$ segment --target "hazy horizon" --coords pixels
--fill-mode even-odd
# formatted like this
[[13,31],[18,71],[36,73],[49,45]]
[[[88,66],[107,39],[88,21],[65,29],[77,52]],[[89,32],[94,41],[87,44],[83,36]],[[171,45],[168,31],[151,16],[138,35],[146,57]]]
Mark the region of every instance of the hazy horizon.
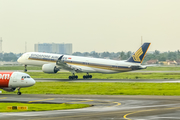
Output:
[[3,40],[3,46],[2,48],[4,52],[25,53],[25,42],[27,42],[27,52],[31,52],[34,51],[34,44],[41,43],[73,43],[73,52],[92,52],[90,51],[102,52],[106,51],[113,52],[130,51],[134,52],[141,46],[141,36],[143,36],[143,42],[152,42],[149,51],[157,50],[162,52],[179,50],[180,38],[179,30],[180,32],[180,13],[179,15],[180,7],[180,0],[152,0],[148,1],[142,0],[78,0],[38,0],[0,0],[0,36]]

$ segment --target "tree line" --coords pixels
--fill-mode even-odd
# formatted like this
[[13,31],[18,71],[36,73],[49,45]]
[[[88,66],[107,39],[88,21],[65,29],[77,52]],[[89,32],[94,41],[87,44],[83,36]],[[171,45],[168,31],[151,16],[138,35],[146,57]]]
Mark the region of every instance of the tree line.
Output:
[[0,61],[8,61],[13,62],[17,61],[17,59],[24,53],[20,53],[16,54],[11,52],[9,53],[0,53]]
[[[133,53],[131,51],[125,52],[124,51],[115,53],[113,52],[109,53],[111,52],[106,52],[98,53],[94,51],[89,53],[88,52],[80,53],[82,52],[77,52],[73,53],[73,55],[78,56],[86,56],[98,58],[106,58],[110,59],[123,60],[127,60]],[[144,63],[145,63],[150,60],[151,60],[165,61],[170,60],[170,61],[177,60],[175,61],[180,60],[180,52],[179,50],[174,52],[169,51],[167,52],[163,52],[161,53],[160,51],[156,50],[152,52],[149,52],[147,53],[145,58],[143,62]]]

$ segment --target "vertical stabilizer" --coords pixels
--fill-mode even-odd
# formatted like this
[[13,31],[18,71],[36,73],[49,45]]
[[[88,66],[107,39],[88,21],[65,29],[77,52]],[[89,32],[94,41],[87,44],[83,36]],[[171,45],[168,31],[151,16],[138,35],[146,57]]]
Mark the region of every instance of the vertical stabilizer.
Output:
[[138,63],[142,63],[143,60],[146,54],[151,43],[144,43],[131,57],[126,61],[129,62],[133,62]]

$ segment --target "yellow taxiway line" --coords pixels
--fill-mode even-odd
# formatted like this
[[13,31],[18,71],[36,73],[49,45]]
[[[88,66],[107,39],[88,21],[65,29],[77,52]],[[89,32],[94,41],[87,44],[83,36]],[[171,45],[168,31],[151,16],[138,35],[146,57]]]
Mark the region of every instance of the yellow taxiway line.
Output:
[[54,100],[54,98],[48,98],[50,99],[45,99],[39,100],[29,101],[29,103],[42,101]]
[[88,102],[95,101],[93,100],[85,100],[87,101],[82,101],[70,102],[66,102],[66,104],[69,103],[77,103]]
[[[123,116],[125,118],[123,119],[129,120],[133,120],[129,118],[126,117],[129,115],[130,115],[142,112],[155,111],[160,110],[160,107],[159,109],[155,109],[145,110],[141,110],[134,112],[128,113]],[[170,108],[163,108],[164,110],[173,109],[180,109],[180,107],[174,107]]]
[[1,98],[0,99],[6,99],[8,97],[3,97]]
[[120,106],[122,104],[118,102],[112,102],[118,104],[114,106]]

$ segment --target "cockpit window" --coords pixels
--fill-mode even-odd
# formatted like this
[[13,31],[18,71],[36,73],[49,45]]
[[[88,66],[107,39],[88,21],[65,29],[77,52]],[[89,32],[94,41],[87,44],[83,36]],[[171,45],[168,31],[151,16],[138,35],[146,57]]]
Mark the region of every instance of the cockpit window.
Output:
[[22,79],[29,78],[31,77],[29,76],[22,76]]

